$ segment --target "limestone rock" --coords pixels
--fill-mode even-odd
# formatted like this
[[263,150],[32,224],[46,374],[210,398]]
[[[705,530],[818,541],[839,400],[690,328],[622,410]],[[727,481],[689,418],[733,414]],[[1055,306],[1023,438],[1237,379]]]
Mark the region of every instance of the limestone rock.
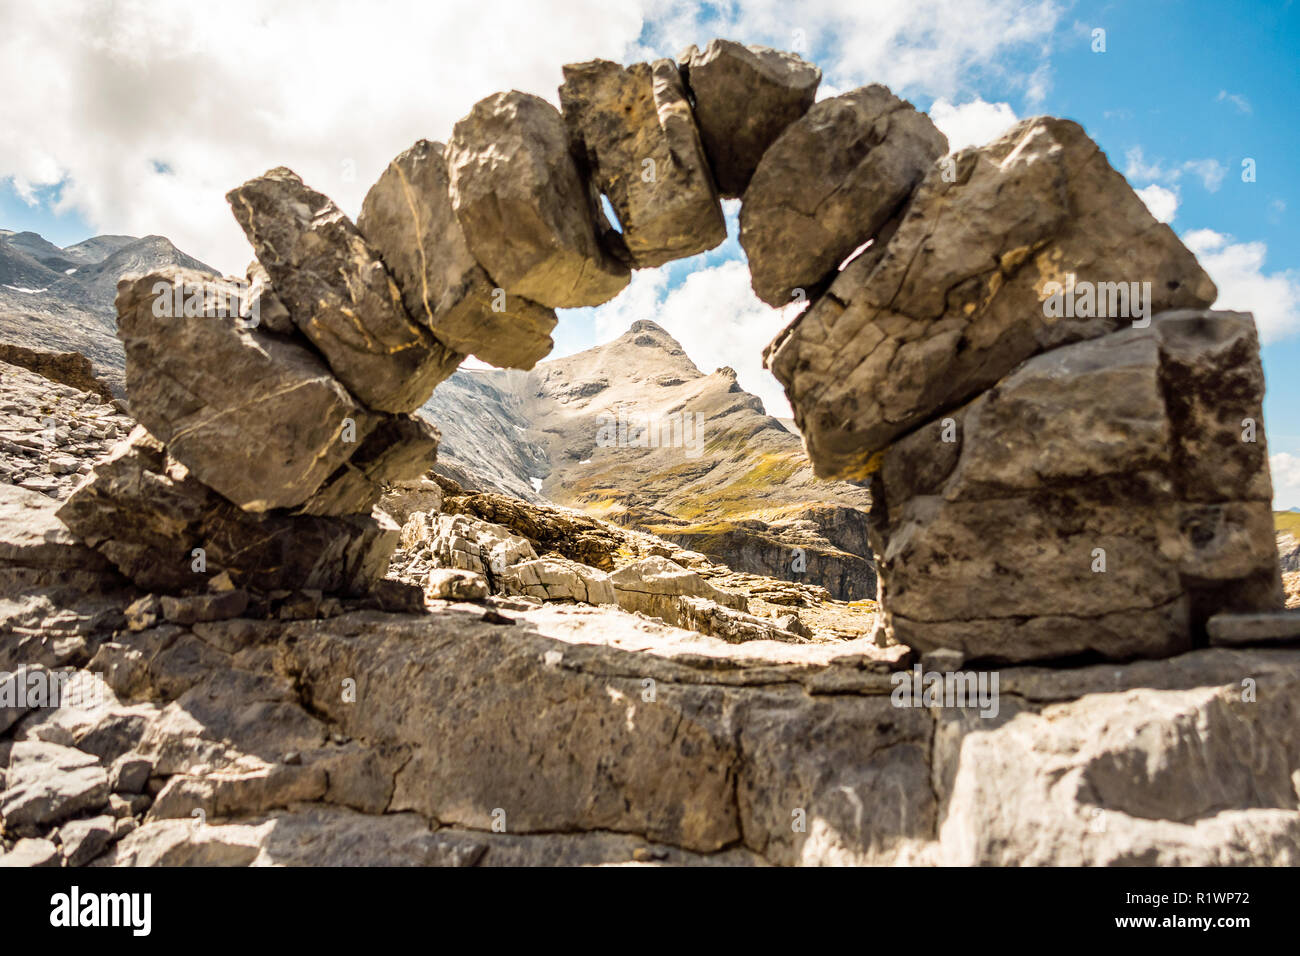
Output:
[[1207,628],[1210,644],[1214,646],[1240,646],[1256,644],[1288,643],[1300,640],[1300,613],[1292,610],[1250,614],[1219,614],[1209,618]]
[[142,588],[152,591],[179,593],[203,589],[208,579],[228,571],[233,584],[271,590],[278,588],[314,588],[333,593],[361,593],[382,576],[398,536],[398,528],[383,514],[332,517],[294,516],[272,511],[257,515],[243,511],[200,483],[153,438],[141,428],[108,459],[97,466],[91,477],[58,511],[59,518],[78,536]]
[[38,838],[22,838],[15,842],[13,849],[6,853],[0,853],[0,867],[25,868],[39,868],[58,867],[62,864],[58,849],[52,841]]
[[427,547],[434,567],[466,570],[484,575],[494,591],[499,590],[498,577],[513,565],[537,559],[537,555],[529,542],[503,526],[473,519],[463,515],[432,515],[417,511],[401,529],[401,543],[404,548]]
[[442,510],[443,492],[440,486],[432,479],[421,477],[408,480],[394,481],[379,501],[379,507],[391,516],[400,525],[404,525],[416,511],[436,513]]
[[615,592],[606,573],[569,560],[555,557],[545,557],[509,566],[498,576],[503,593],[528,595],[545,601],[568,600],[589,604],[616,604]]
[[352,456],[333,473],[315,495],[296,510],[299,514],[320,515],[368,514],[381,499],[390,484],[416,479],[433,465],[440,437],[438,430],[420,415],[390,415],[382,417],[360,442]]
[[603,248],[601,236],[611,231],[574,162],[561,113],[539,97],[514,91],[484,98],[456,124],[446,152],[452,203],[471,252],[493,281],[509,295],[517,295],[553,309],[600,305],[617,294],[630,282],[630,271]]
[[881,579],[882,625],[890,636],[921,651],[950,647],[968,658],[1021,661],[1092,653],[1115,659],[1176,654],[1203,639],[1207,616],[1219,611],[1264,611],[1282,606],[1277,556],[1272,541],[1271,489],[1263,434],[1245,435],[1242,420],[1260,421],[1263,384],[1254,324],[1248,314],[1178,311],[1157,315],[1148,329],[1128,329],[1038,355],[953,416],[930,423],[888,449],[873,483],[873,546]]
[[494,284],[472,255],[452,207],[444,144],[422,140],[392,160],[365,198],[357,225],[364,238],[378,251],[400,289],[408,314],[428,326],[438,340],[455,352],[474,355],[488,363],[502,367],[529,369],[553,349],[552,331],[557,321],[554,311],[518,295],[494,296]]
[[[894,439],[989,387],[1027,357],[1071,341],[1095,337],[1167,309],[1208,306],[1217,295],[1212,283],[1167,225],[1159,224],[1078,124],[1053,118],[1026,119],[988,146],[960,151],[951,164],[941,161],[927,173],[891,238],[883,238],[849,264],[824,294],[767,348],[767,364],[785,388],[818,476],[862,478],[876,467],[872,457]],[[1084,308],[1084,287],[1072,286],[1071,274],[1103,293],[1103,307]],[[1126,294],[1137,281],[1141,310]],[[1067,297],[1075,318],[1064,315]]]
[[692,44],[677,57],[694,105],[694,116],[721,196],[734,198],[742,196],[763,155],[780,134],[812,106],[822,75],[819,68],[802,60],[798,55],[756,45],[744,45],[725,39],[712,39],[702,52]]
[[297,336],[297,329],[287,309],[276,294],[268,273],[259,261],[254,259],[249,265],[246,271],[247,286],[242,299],[241,317],[246,325],[283,336]]
[[443,347],[426,328],[412,320],[402,304],[401,296],[375,251],[332,201],[304,185],[292,171],[279,167],[231,191],[228,195],[234,214],[274,284],[276,294],[297,326],[321,353],[344,386],[369,408],[396,413],[412,411],[428,399],[435,386],[453,372],[464,357]]
[[61,851],[66,865],[72,867],[83,866],[104,851],[115,837],[115,819],[107,814],[93,817],[69,822],[60,827]]
[[740,216],[740,241],[748,257],[752,285],[758,297],[773,307],[788,305],[801,292],[806,299],[821,289],[846,257],[873,237],[896,214],[934,161],[947,152],[947,139],[922,112],[877,83],[819,102],[786,128],[765,153],[746,190]]
[[564,66],[565,81],[558,91],[574,151],[589,169],[593,186],[607,196],[622,228],[622,236],[634,267],[653,267],[714,248],[726,238],[726,229],[714,184],[677,66],[668,58],[626,67],[603,59]]
[[33,828],[58,822],[105,805],[109,797],[108,776],[95,757],[70,747],[34,740],[21,740],[14,743],[6,776],[6,789],[0,796],[0,814],[6,832],[34,834]]
[[783,628],[780,622],[776,622],[722,606],[706,598],[683,596],[677,598],[677,617],[679,625],[702,634],[718,637],[730,643],[739,643],[756,640],[773,640],[794,643],[801,643],[804,638],[791,630]]
[[487,579],[481,574],[472,571],[448,568],[432,569],[428,574],[425,590],[426,597],[433,599],[463,601],[475,601],[485,599],[489,593]]
[[108,571],[108,565],[102,557],[79,541],[57,516],[58,502],[40,493],[12,485],[0,483],[0,569],[28,569],[58,571],[82,571],[99,572]]
[[610,575],[609,579],[616,591],[618,604],[625,610],[642,613],[675,625],[682,619],[677,599],[682,596],[703,597],[725,607],[747,612],[748,602],[744,595],[715,587],[694,571],[687,569],[664,557],[652,556],[622,567]]
[[[342,387],[316,353],[304,345],[241,326],[238,316],[239,288],[193,271],[172,268],[121,282],[118,295],[118,334],[126,347],[126,377],[132,413],[199,480],[245,510],[257,512],[295,506],[308,499],[358,446],[343,440],[348,422],[360,441],[378,421]],[[203,295],[210,308],[202,315],[172,314],[176,298]]]

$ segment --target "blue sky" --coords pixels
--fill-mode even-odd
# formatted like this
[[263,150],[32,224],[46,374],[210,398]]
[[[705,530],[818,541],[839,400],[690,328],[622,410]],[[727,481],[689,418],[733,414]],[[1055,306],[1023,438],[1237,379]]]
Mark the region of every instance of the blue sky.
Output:
[[[560,4],[481,0],[474,20],[427,5],[385,0],[362,15],[347,3],[239,0],[220,8],[143,0],[137,23],[105,0],[53,0],[37,5],[0,0],[0,80],[10,92],[0,106],[0,126],[13,134],[0,148],[0,228],[35,230],[60,246],[103,232],[167,234],[184,250],[228,271],[241,270],[249,255],[221,197],[230,186],[275,164],[290,165],[352,213],[387,159],[421,135],[442,140],[477,97],[512,86],[555,99],[559,64],[599,56],[629,62],[721,36],[791,49],[823,66],[825,96],[878,80],[932,113],[951,138],[962,131],[982,143],[1016,118],[1047,112],[1079,120],[1131,182],[1197,253],[1221,290],[1220,306],[1254,308],[1265,339],[1266,421],[1279,507],[1300,506],[1300,374],[1300,262],[1297,112],[1300,101],[1300,10],[1294,2],[1225,3],[1146,0],[1117,3],[987,0],[692,4],[668,0],[573,0]],[[756,355],[785,320],[749,295],[741,250],[733,237],[716,251],[635,277],[632,287],[607,307],[561,314],[557,355],[618,335],[637,317],[660,320],[705,370],[727,363],[777,414],[786,414],[779,387],[759,366]],[[202,39],[233,31],[242,38],[237,46]],[[1242,182],[1242,161],[1253,159],[1255,182]],[[1105,31],[1103,52],[1095,52],[1097,28]]]

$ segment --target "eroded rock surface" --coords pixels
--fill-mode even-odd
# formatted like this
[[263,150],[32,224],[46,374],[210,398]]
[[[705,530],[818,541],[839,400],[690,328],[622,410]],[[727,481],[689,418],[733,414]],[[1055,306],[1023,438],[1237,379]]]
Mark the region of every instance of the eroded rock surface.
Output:
[[463,356],[442,346],[424,326],[416,323],[407,313],[400,293],[376,252],[332,201],[306,186],[291,170],[279,167],[236,188],[227,197],[237,219],[274,284],[275,292],[301,331],[324,356],[331,369],[349,391],[373,410],[407,413],[419,407],[460,362]]
[[702,50],[692,44],[677,57],[694,105],[694,115],[720,193],[725,197],[740,198],[766,150],[789,124],[800,118],[813,104],[822,71],[797,55],[757,45],[743,45],[731,40],[714,39]]
[[921,651],[950,647],[973,659],[1028,660],[1094,653],[1113,658],[1170,655],[1205,641],[1205,616],[1216,611],[1260,611],[1282,606],[1278,559],[1272,539],[1271,487],[1264,436],[1242,423],[1260,420],[1263,386],[1254,321],[1241,313],[1188,311],[1159,314],[1148,329],[1128,329],[1038,355],[972,403],[890,446],[873,486],[873,538],[882,584],[882,624],[890,636]]
[[740,216],[740,242],[747,255],[753,288],[760,299],[775,307],[785,306],[800,295],[807,299],[823,288],[845,258],[875,235],[898,211],[935,160],[947,152],[947,140],[930,119],[877,83],[817,103],[783,132],[765,153],[746,190]]
[[[862,478],[874,468],[873,457],[895,439],[989,387],[1027,357],[1074,340],[1096,337],[1166,309],[1208,307],[1217,295],[1212,283],[1168,226],[1157,222],[1092,140],[1072,121],[1041,117],[1023,121],[987,147],[966,150],[930,168],[893,233],[849,263],[824,294],[768,347],[768,365],[785,387],[809,453],[820,477]],[[1078,306],[1084,290],[1075,280],[1100,286],[1105,303],[1069,316],[1048,316],[1052,282]]]
[[631,280],[628,268],[605,250],[600,238],[609,229],[570,152],[567,133],[560,112],[541,98],[515,91],[482,99],[456,126],[446,152],[452,204],[470,250],[495,283],[510,294],[556,309],[598,305],[613,297]]
[[[245,510],[257,512],[303,504],[352,454],[380,420],[353,399],[308,344],[242,326],[239,317],[240,289],[196,272],[173,269],[123,281],[118,294],[119,333],[127,352],[126,378],[132,413],[199,480]],[[211,307],[200,314],[172,314],[176,288],[185,296],[203,296]],[[217,299],[237,305],[219,309]]]
[[557,322],[554,311],[518,295],[496,294],[494,283],[472,255],[451,203],[444,144],[421,140],[393,160],[367,194],[357,224],[367,241],[378,251],[401,290],[408,314],[428,326],[438,340],[452,351],[473,355],[496,366],[528,369],[552,350],[551,332]]
[[575,153],[583,159],[596,189],[607,196],[620,224],[631,263],[639,268],[653,267],[711,249],[726,239],[726,228],[710,170],[676,64],[667,58],[625,67],[603,59],[565,66],[559,95]]

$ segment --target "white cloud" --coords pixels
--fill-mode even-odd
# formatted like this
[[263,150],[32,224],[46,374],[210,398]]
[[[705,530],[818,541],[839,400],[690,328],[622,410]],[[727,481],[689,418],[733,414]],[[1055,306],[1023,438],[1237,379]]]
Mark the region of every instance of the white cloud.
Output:
[[275,165],[288,165],[352,215],[388,160],[419,138],[443,139],[476,100],[497,90],[516,88],[555,100],[562,64],[597,57],[625,60],[676,53],[718,35],[785,48],[800,46],[824,68],[828,88],[845,89],[878,80],[906,95],[952,96],[978,73],[990,73],[1013,85],[1042,87],[1048,44],[1060,13],[1054,0],[920,0],[913,4],[814,0],[793,10],[785,0],[759,0],[716,6],[673,0],[479,0],[472,9],[410,0],[378,0],[362,5],[336,0],[227,0],[221,3],[167,0],[43,0],[39,3],[0,4],[0,87],[14,92],[0,99],[0,128],[6,132],[0,170],[28,198],[37,187],[62,183],[60,211],[74,210],[101,232],[166,235],[184,250],[226,270],[241,270],[251,254],[222,197],[229,189]]
[[1300,506],[1300,457],[1287,453],[1272,454],[1269,459],[1274,495],[1273,506],[1275,510],[1286,510],[1290,508]]
[[1245,96],[1238,94],[1232,94],[1225,90],[1221,90],[1216,98],[1216,102],[1230,102],[1240,113],[1249,114],[1253,112],[1252,107],[1250,103]]
[[1212,193],[1218,190],[1226,173],[1225,167],[1217,160],[1211,159],[1190,160],[1183,164],[1183,169],[1200,179],[1205,189]]
[[1264,242],[1236,242],[1233,237],[1207,229],[1189,231],[1181,238],[1215,283],[1219,292],[1216,308],[1253,312],[1263,343],[1275,342],[1300,332],[1300,271],[1293,270],[1265,273],[1263,268],[1268,248]]
[[1147,162],[1142,147],[1131,147],[1125,154],[1126,161],[1125,176],[1132,182],[1158,182],[1171,185],[1179,182],[1186,173],[1198,178],[1205,189],[1213,193],[1219,189],[1226,174],[1226,168],[1220,161],[1210,158],[1192,159],[1175,166],[1165,166],[1162,160]]
[[1161,222],[1168,223],[1174,220],[1180,199],[1178,188],[1168,189],[1157,184],[1152,185],[1136,191],[1154,217]]
[[382,0],[361,5],[340,2],[227,0],[219,4],[137,0],[127,3],[44,0],[36,4],[0,4],[0,87],[15,92],[0,99],[0,124],[7,146],[0,154],[0,180],[11,175],[22,189],[62,182],[61,209],[74,209],[101,232],[167,235],[182,249],[224,270],[241,270],[252,255],[223,198],[227,190],[275,165],[288,165],[354,216],[365,193],[389,159],[419,138],[444,139],[476,100],[497,90],[519,88],[555,100],[563,63],[601,56],[618,59],[641,32],[641,9],[633,0],[570,0],[549,7],[525,0],[478,0],[471,15],[449,5]]
[[954,105],[946,99],[940,98],[932,104],[929,114],[933,122],[948,138],[950,151],[954,152],[968,146],[983,146],[1017,122],[1018,117],[1009,104],[1004,102],[990,103],[978,98],[962,105]]

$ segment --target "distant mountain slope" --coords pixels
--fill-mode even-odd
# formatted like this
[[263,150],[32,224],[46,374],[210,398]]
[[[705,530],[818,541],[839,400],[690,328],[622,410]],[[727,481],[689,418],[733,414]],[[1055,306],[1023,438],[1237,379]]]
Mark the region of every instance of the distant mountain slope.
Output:
[[[627,526],[646,530],[747,571],[822,584],[837,597],[852,599],[875,597],[875,580],[865,533],[869,493],[855,484],[817,481],[804,454],[800,438],[764,411],[761,400],[741,389],[731,368],[703,374],[670,335],[653,322],[639,321],[617,340],[571,356],[544,362],[531,371],[461,371],[437,389],[424,410],[444,432],[440,464],[481,478],[481,483],[533,501],[532,486],[545,498]],[[481,472],[483,462],[492,462],[493,474]]]
[[35,233],[0,230],[0,341],[32,348],[56,351],[79,351],[93,362],[97,373],[118,391],[123,388],[124,354],[115,334],[116,318],[114,303],[117,282],[123,275],[148,271],[167,265],[178,265],[216,275],[217,271],[179,250],[165,237],[100,236],[60,249]]

